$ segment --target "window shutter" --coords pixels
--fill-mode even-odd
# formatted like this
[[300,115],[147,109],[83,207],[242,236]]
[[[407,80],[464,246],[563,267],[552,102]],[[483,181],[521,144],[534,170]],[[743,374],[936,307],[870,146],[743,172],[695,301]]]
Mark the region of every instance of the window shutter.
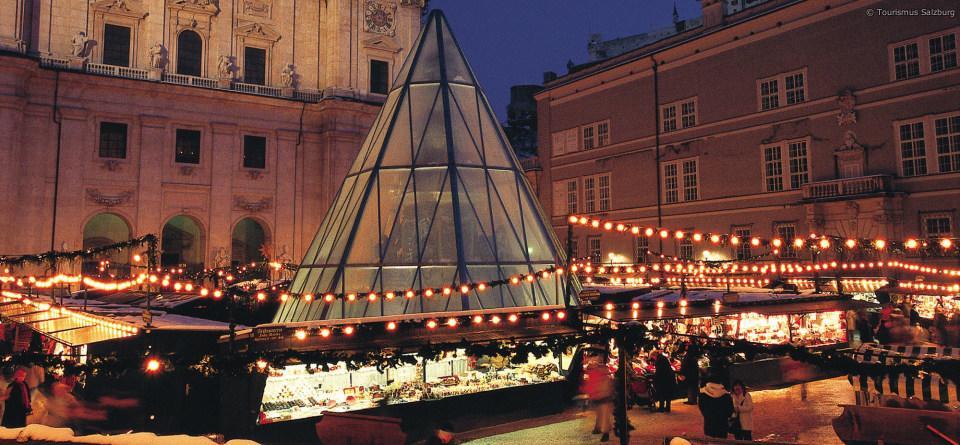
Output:
[[565,137],[564,132],[556,132],[552,134],[552,144],[553,156],[557,156],[565,154]]
[[553,216],[558,216],[565,215],[567,210],[566,191],[566,182],[564,181],[553,182],[552,208],[553,208]]
[[579,150],[579,133],[578,128],[573,128],[566,131],[566,142],[565,144],[566,148],[566,152],[573,152]]

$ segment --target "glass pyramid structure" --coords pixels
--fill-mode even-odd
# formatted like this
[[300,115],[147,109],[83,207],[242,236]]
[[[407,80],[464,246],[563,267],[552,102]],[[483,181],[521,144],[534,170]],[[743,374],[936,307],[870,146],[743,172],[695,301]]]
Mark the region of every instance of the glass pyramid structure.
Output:
[[[460,293],[460,284],[498,281],[536,272],[564,262],[562,250],[549,227],[513,152],[441,12],[435,9],[429,16],[337,196],[326,215],[289,288],[291,296],[315,295],[315,299],[291,298],[281,304],[274,321],[280,323],[325,320],[408,318],[419,314],[538,309],[564,306],[565,276],[552,275],[548,278]],[[448,287],[455,289],[451,295],[420,296],[421,289]],[[356,301],[322,301],[326,292],[341,296],[356,292]],[[369,293],[397,292],[393,300],[364,298]],[[408,289],[418,293],[414,298],[403,297]]]

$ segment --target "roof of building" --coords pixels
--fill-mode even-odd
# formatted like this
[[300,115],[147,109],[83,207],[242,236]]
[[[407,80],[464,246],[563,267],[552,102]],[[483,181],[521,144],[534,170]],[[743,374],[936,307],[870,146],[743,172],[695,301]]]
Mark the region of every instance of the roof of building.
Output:
[[[374,123],[289,288],[291,295],[339,295],[333,302],[292,298],[281,304],[274,321],[283,323],[319,320],[380,319],[384,317],[501,308],[562,307],[564,281],[555,276],[518,286],[496,286],[482,291],[475,288],[460,293],[460,284],[505,280],[512,276],[531,274],[563,262],[562,253],[517,160],[442,13],[434,9],[404,64],[385,104]],[[458,291],[449,296],[346,301],[343,295],[394,292],[401,296],[406,290],[435,289],[449,285]]]

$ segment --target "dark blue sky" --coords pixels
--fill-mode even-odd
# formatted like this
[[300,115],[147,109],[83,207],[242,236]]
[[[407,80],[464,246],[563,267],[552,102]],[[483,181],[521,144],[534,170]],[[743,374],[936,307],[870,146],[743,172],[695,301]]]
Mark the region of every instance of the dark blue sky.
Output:
[[429,7],[442,9],[491,103],[501,120],[505,119],[510,86],[525,83],[541,84],[543,71],[554,71],[561,75],[565,73],[568,59],[580,63],[587,61],[587,42],[591,33],[601,33],[605,39],[626,36],[670,25],[672,21],[672,10],[675,2],[681,19],[700,16],[699,0],[542,0],[430,0]]

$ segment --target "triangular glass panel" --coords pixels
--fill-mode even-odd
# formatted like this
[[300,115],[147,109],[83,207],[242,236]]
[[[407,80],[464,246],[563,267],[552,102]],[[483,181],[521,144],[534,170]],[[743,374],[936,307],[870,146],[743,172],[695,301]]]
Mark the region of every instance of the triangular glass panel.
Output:
[[445,21],[441,21],[441,27],[443,42],[444,63],[446,70],[446,77],[448,82],[474,85],[476,83],[473,74],[459,48],[453,35],[450,31]]

